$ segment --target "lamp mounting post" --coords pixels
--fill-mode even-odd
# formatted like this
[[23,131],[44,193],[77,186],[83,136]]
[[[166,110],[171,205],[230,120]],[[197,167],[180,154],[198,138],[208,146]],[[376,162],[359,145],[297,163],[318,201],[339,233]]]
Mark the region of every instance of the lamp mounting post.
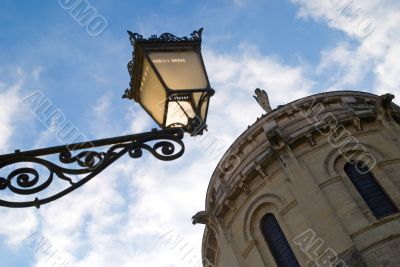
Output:
[[[10,154],[0,155],[0,206],[15,208],[38,207],[60,198],[77,189],[100,173],[123,155],[127,154],[132,158],[140,158],[145,150],[160,160],[169,161],[177,159],[183,155],[185,148],[182,140],[185,132],[193,136],[202,134],[206,127],[206,121],[210,97],[215,93],[210,86],[201,53],[201,40],[202,29],[192,32],[191,37],[177,37],[169,33],[165,33],[159,36],[153,35],[147,39],[136,33],[128,32],[133,46],[133,58],[128,64],[128,70],[131,77],[130,88],[126,89],[123,98],[133,99],[143,107],[161,128],[148,132],[78,143],[26,151],[17,150]],[[29,197],[29,200],[20,200],[22,196]]]

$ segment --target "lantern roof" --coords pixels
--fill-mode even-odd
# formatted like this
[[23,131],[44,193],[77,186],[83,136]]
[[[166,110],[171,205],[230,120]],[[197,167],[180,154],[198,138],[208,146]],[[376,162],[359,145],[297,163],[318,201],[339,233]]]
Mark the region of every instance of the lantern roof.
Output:
[[138,79],[140,75],[140,65],[143,55],[143,49],[171,50],[179,48],[201,49],[201,45],[203,28],[192,32],[189,37],[186,36],[182,37],[178,37],[173,34],[169,33],[164,33],[160,35],[152,35],[148,38],[144,38],[142,35],[128,31],[130,41],[133,47],[132,60],[128,63],[127,67],[131,78],[130,83],[130,88],[126,89],[122,97],[123,98],[133,99],[137,102],[138,92]]

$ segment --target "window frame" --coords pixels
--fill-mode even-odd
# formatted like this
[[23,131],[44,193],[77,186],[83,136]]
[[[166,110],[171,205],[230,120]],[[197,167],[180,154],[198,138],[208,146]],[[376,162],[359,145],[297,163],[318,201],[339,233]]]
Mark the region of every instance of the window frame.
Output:
[[268,217],[272,217],[278,228],[278,231],[282,234],[281,238],[283,238],[285,244],[286,242],[287,246],[290,250],[289,254],[292,254],[293,259],[294,259],[297,264],[298,267],[301,267],[300,262],[295,253],[283,229],[274,213],[268,212],[261,219],[259,224],[261,233],[265,243],[269,250],[269,252],[272,256],[277,267],[286,267],[281,264],[280,266],[280,264],[276,254],[274,252],[275,248],[271,248],[272,245],[268,239],[268,238],[265,232],[265,222],[267,218]]
[[[381,183],[373,171],[369,166],[365,164],[361,161],[349,161],[342,165],[342,170],[348,183],[352,186],[352,191],[356,192],[358,197],[363,204],[368,210],[371,214],[376,220],[381,220],[394,215],[399,214],[399,208],[388,193],[384,186]],[[380,216],[377,214],[377,210],[373,209],[368,202],[365,195],[363,194],[357,186],[356,183],[346,170],[347,166],[353,166],[357,164],[363,165],[368,169],[368,173],[383,195],[389,202],[395,210],[393,213],[385,215]],[[362,175],[364,174],[359,174]]]

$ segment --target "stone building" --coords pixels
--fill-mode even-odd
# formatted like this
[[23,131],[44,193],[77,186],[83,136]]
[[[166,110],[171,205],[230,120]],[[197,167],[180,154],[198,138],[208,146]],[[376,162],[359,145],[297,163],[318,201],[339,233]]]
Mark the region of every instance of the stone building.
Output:
[[213,173],[206,196],[206,210],[194,215],[193,222],[206,224],[202,245],[203,265],[207,267],[256,267],[269,266],[273,267],[318,266],[400,266],[400,140],[400,108],[392,103],[393,95],[378,96],[362,92],[343,91],[324,93],[300,99],[271,111],[261,117],[242,134],[231,146]]

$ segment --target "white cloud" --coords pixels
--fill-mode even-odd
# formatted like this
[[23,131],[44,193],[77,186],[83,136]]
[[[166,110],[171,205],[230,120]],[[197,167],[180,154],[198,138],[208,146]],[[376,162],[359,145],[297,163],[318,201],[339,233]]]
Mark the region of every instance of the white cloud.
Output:
[[[0,116],[0,154],[9,153],[14,149],[12,140],[16,131],[20,129],[20,122],[25,116],[27,112],[21,109],[24,105],[20,102],[21,96],[21,90],[24,85],[25,75],[21,68],[8,69],[7,67],[0,70],[1,74],[7,75],[12,72],[8,80],[15,80],[9,84],[0,80],[0,105],[1,109]],[[0,235],[4,236],[7,243],[11,248],[15,249],[21,245],[21,241],[25,239],[34,232],[38,224],[37,221],[35,212],[31,210],[14,209],[0,208]],[[2,172],[0,175],[5,175]]]
[[148,131],[150,129],[151,125],[151,121],[150,116],[146,115],[144,110],[142,110],[138,112],[137,107],[135,107],[133,103],[131,107],[130,107],[126,113],[126,117],[129,122],[130,120],[130,126],[128,130],[127,134],[129,134]]
[[[214,52],[206,52],[205,60],[212,84],[218,93],[211,99],[210,115],[208,122],[210,130],[206,136],[194,138],[185,137],[186,153],[182,158],[171,162],[160,162],[144,150],[144,157],[139,159],[122,158],[97,177],[79,189],[59,200],[40,209],[40,231],[58,251],[62,251],[66,258],[71,260],[71,266],[133,266],[160,267],[179,266],[186,267],[197,266],[201,258],[201,242],[204,227],[191,225],[191,217],[198,211],[204,209],[204,201],[209,179],[220,158],[234,139],[263,112],[252,96],[255,88],[259,87],[269,91],[274,107],[310,93],[313,83],[305,77],[305,72],[301,66],[286,65],[277,58],[263,55],[255,49],[242,45],[236,54],[218,54]],[[94,106],[93,127],[99,130],[114,123],[108,113],[110,106],[107,96],[103,96]],[[128,132],[149,130],[151,117],[129,118],[133,115],[127,115],[125,119],[128,123],[125,127]],[[41,267],[47,255],[41,252],[37,257],[36,267]],[[129,107],[126,113],[136,115],[135,108]],[[179,240],[179,245],[175,246],[171,245],[172,240]]]
[[0,235],[6,236],[6,241],[8,245],[12,248],[16,248],[22,245],[22,241],[24,241],[37,230],[38,222],[36,216],[36,212],[32,210],[12,209],[8,209],[2,208],[0,212],[0,218],[1,216],[0,225]]
[[9,152],[9,141],[13,133],[14,125],[15,127],[16,120],[19,116],[18,111],[19,113],[20,102],[19,97],[19,93],[21,86],[22,82],[18,82],[11,86],[7,87],[4,83],[0,85],[0,105],[2,109],[0,113],[0,153],[5,153]]
[[[236,136],[244,130],[246,126],[252,124],[258,116],[262,114],[262,110],[252,97],[256,88],[260,88],[266,90],[273,108],[309,94],[313,90],[314,82],[306,77],[305,69],[301,66],[292,66],[284,64],[281,60],[276,57],[263,55],[255,48],[247,44],[242,44],[238,53],[229,55],[219,54],[212,52],[205,52],[205,61],[208,73],[212,82],[212,86],[216,88],[217,92],[214,98],[212,98],[210,125],[210,129],[218,129],[221,122],[233,123],[231,127],[226,127],[226,129],[231,128],[233,136]],[[242,113],[245,106],[246,113]]]
[[400,91],[400,69],[396,63],[400,55],[400,32],[398,26],[400,22],[400,2],[392,0],[375,0],[371,1],[351,0],[331,0],[327,1],[309,0],[291,0],[300,7],[299,16],[303,18],[311,18],[325,23],[332,28],[342,31],[352,38],[357,42],[338,43],[334,48],[325,50],[322,54],[321,65],[316,69],[320,72],[326,72],[333,73],[333,80],[329,89],[354,89],[363,90],[368,89],[378,94],[390,92],[399,95]]

